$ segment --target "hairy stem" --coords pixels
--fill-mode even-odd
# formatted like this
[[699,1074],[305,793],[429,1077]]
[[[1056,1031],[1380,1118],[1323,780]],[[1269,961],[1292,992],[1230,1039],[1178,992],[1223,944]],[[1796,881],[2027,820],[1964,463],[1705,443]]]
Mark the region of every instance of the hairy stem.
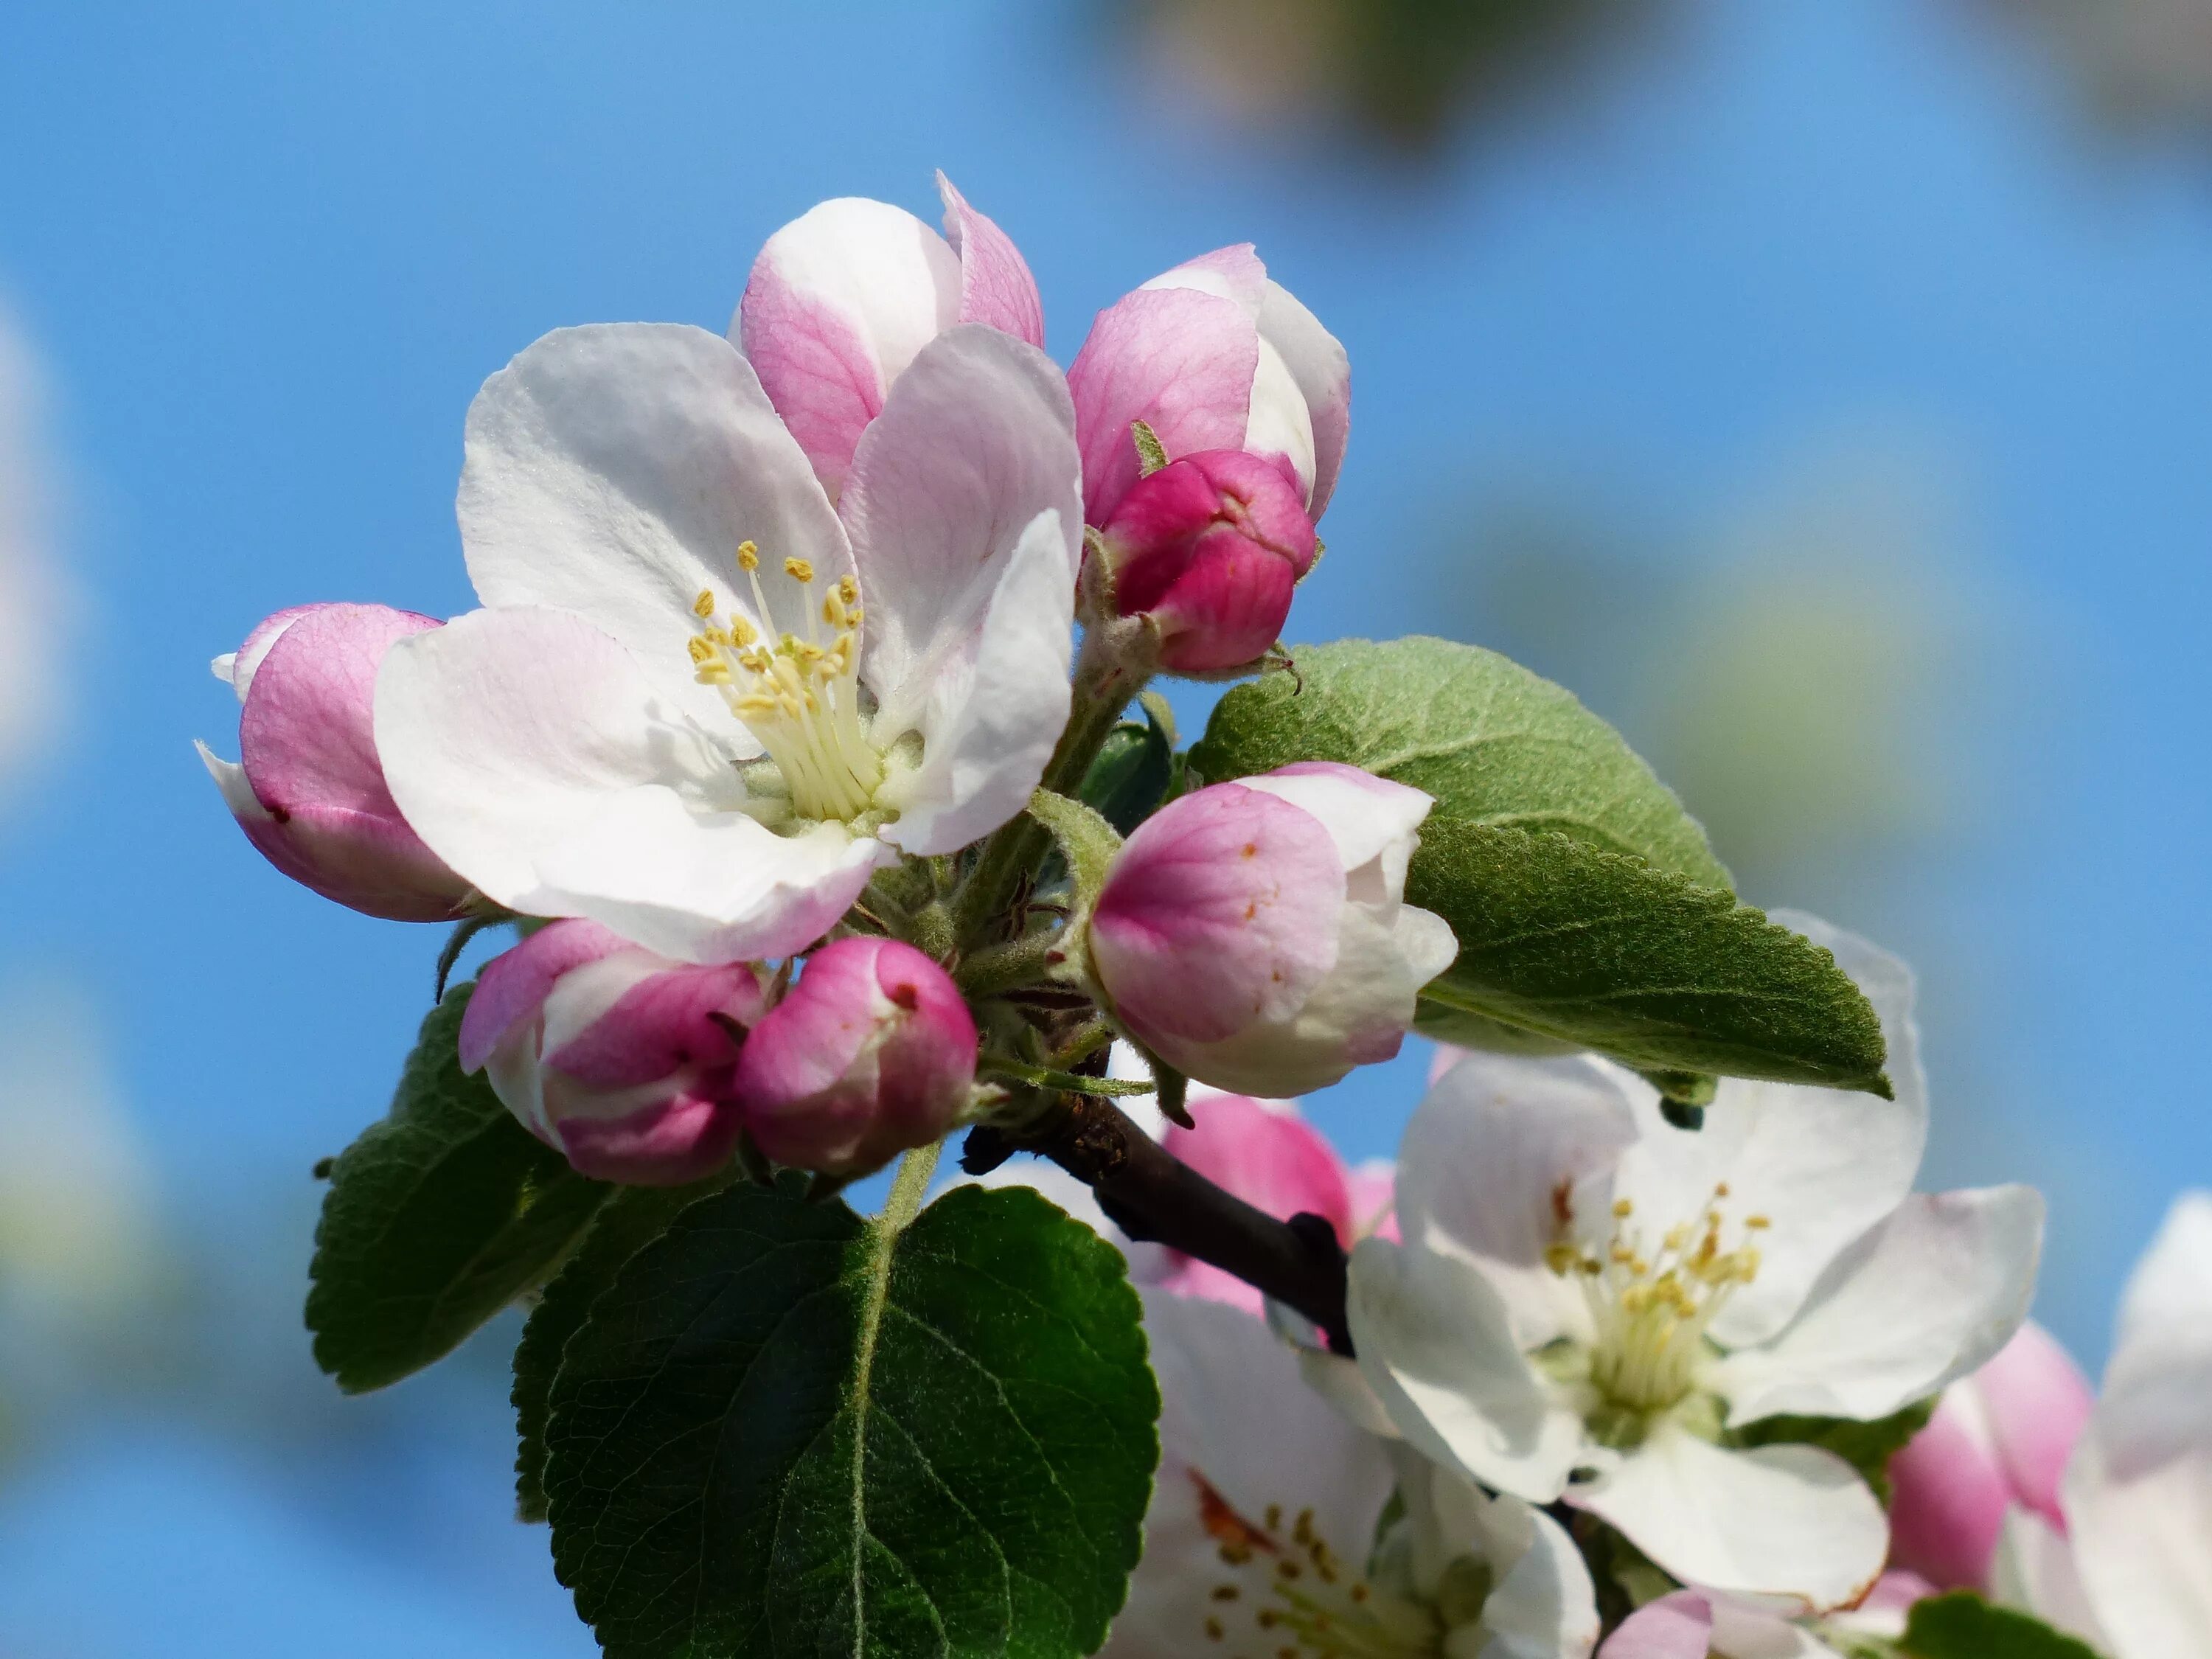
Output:
[[1043,1155],[1092,1188],[1109,1218],[1133,1239],[1158,1243],[1228,1272],[1304,1315],[1323,1332],[1334,1352],[1352,1352],[1346,1310],[1346,1256],[1328,1221],[1305,1212],[1282,1222],[1231,1194],[1172,1156],[1108,1100],[1062,1094],[1055,1109],[1015,1136],[988,1126],[971,1132],[963,1164],[974,1173],[989,1169],[1016,1150]]

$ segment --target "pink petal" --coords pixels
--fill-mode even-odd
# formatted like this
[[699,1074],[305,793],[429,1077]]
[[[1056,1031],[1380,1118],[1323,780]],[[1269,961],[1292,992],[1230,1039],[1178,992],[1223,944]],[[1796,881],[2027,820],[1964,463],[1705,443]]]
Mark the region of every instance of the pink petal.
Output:
[[1090,933],[1094,962],[1121,1016],[1136,1026],[1197,1042],[1220,1042],[1258,1020],[1287,1017],[1334,963],[1346,881],[1334,842],[1321,822],[1302,809],[1237,784],[1222,784],[1180,798],[1141,825],[1121,850],[1100,896]]
[[1713,1629],[1712,1607],[1705,1596],[1686,1589],[1659,1598],[1632,1614],[1601,1647],[1597,1659],[1706,1659]]
[[524,1021],[535,1020],[558,979],[575,968],[622,951],[636,948],[608,929],[587,920],[573,919],[553,921],[483,965],[462,1021],[457,1048],[465,1073],[480,1069],[509,1032]]
[[738,1109],[726,1099],[689,1092],[617,1119],[567,1118],[556,1126],[562,1150],[577,1172],[593,1179],[639,1186],[678,1186],[702,1179],[729,1163],[743,1122]]
[[771,402],[833,498],[841,488],[861,434],[882,408],[885,390],[872,347],[845,314],[825,299],[793,286],[766,252],[756,264],[739,307],[744,349]]
[[941,171],[936,175],[945,208],[945,234],[962,260],[962,282],[959,320],[988,324],[1042,349],[1044,341],[1041,298],[1032,274],[1013,242],[993,221],[971,207]]
[[1087,522],[1101,525],[1140,475],[1130,426],[1140,418],[1151,427],[1170,456],[1241,447],[1259,356],[1259,333],[1251,316],[1233,301],[1190,289],[1139,289],[1100,314],[1067,375],[1076,409]]
[[545,1064],[587,1087],[617,1090],[648,1084],[688,1067],[729,1067],[738,1060],[738,1044],[716,1015],[748,1029],[758,1022],[766,1003],[757,974],[749,963],[672,967],[633,985],[598,1019],[545,1058]]
[[1267,280],[1266,265],[1256,254],[1255,245],[1248,242],[1229,246],[1192,258],[1143,284],[1146,289],[1196,288],[1230,298],[1256,319],[1263,306]]
[[1325,1137],[1296,1114],[1272,1109],[1244,1095],[1219,1095],[1191,1103],[1195,1130],[1170,1126],[1164,1144],[1176,1157],[1232,1194],[1279,1219],[1304,1211],[1328,1219],[1347,1249],[1356,1238],[1354,1205],[1344,1164]]
[[1996,1453],[2015,1499],[2064,1533],[2066,1524],[2058,1494],[2063,1474],[2095,1402],[2091,1385],[2066,1350],[2040,1325],[2025,1323],[2002,1351],[1970,1380],[1978,1391],[1995,1440]]
[[1960,1399],[1946,1395],[1928,1425],[1892,1459],[1888,1472],[1893,1486],[1891,1562],[1943,1589],[1987,1589],[1989,1571],[2013,1494],[1990,1449],[1976,1432]]
[[283,609],[264,618],[252,629],[235,653],[228,659],[228,678],[241,704],[247,696],[253,675],[279,637],[295,620],[326,607],[320,604],[312,604]]

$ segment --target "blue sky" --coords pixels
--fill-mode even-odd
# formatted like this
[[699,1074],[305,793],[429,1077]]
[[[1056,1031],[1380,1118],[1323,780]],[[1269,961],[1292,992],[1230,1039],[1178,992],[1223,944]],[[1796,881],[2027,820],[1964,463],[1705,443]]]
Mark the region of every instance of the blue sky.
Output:
[[[1430,627],[1466,492],[1486,481],[1547,477],[1649,517],[1658,557],[1823,447],[1873,432],[1932,456],[1967,528],[1972,592],[2028,625],[1994,732],[2003,785],[1976,843],[1923,860],[1837,921],[1883,931],[1929,969],[1941,1181],[2038,1180],[2055,1200],[2045,1314],[2094,1359],[2119,1277],[2179,1187],[2212,1181],[2212,1128],[2203,1109],[2208,637],[2203,390],[2212,346],[2212,157],[2090,143],[2066,85],[2037,58],[1935,0],[1813,9],[1711,0],[1601,85],[1455,147],[1430,167],[1382,167],[1314,129],[1259,135],[1228,127],[1145,72],[1100,5],[76,5],[11,17],[0,63],[0,294],[44,368],[65,508],[60,544],[80,614],[59,663],[65,726],[48,764],[0,818],[0,969],[88,988],[179,1237],[269,1253],[265,1279],[304,1280],[309,1165],[376,1114],[427,994],[434,936],[336,911],[262,867],[220,810],[190,739],[232,750],[235,711],[204,665],[269,610],[313,598],[374,599],[443,615],[469,605],[452,516],[463,410],[482,378],[551,326],[632,317],[724,325],[761,239],[822,197],[873,194],[933,214],[936,166],[1019,240],[1044,289],[1050,348],[1065,362],[1096,310],[1148,275],[1205,248],[1247,239],[1347,343],[1356,371],[1352,452],[1293,637]],[[587,1652],[532,1534],[506,1522],[496,1353],[459,1383],[408,1385],[397,1405],[345,1405],[451,1458],[331,1453],[314,1437],[251,1447],[143,1403],[75,1420],[0,1499],[0,1637],[37,1652],[285,1653],[313,1633],[320,1652]],[[1355,1155],[1388,1152],[1419,1083],[1414,1055],[1316,1107]],[[305,1391],[306,1342],[288,1328],[253,1336]]]

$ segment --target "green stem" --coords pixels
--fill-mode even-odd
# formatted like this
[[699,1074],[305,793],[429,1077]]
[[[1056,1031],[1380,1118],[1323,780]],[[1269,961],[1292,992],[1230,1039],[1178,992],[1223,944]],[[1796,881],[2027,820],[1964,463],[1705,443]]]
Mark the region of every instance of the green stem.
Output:
[[938,1163],[943,1146],[942,1140],[910,1151],[902,1158],[884,1208],[877,1225],[887,1235],[895,1236],[911,1224],[918,1213]]

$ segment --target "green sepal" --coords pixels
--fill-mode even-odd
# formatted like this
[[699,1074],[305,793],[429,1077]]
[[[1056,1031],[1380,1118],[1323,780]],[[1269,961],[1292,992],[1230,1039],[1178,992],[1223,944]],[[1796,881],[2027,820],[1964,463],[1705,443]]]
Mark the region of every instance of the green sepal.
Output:
[[349,1394],[384,1387],[438,1360],[514,1299],[544,1281],[562,1262],[615,1188],[577,1176],[561,1153],[530,1135],[496,1098],[483,1075],[461,1073],[456,1046],[461,1017],[474,986],[455,987],[425,1019],[386,1117],[364,1132],[332,1164],[317,1232],[306,1312],[317,1363]]
[[1119,1252],[1029,1189],[955,1187],[902,1229],[855,1216],[841,1200],[810,1206],[787,1183],[772,1190],[744,1184],[690,1206],[625,1264],[566,1345],[553,1388],[546,1476],[556,1572],[614,1659],[794,1659],[831,1652],[860,1659],[905,1659],[912,1654],[1073,1659],[1098,1647],[1126,1594],[1158,1455],[1158,1395],[1147,1363],[1139,1302]]
[[1914,1659],[2099,1659],[2094,1648],[2022,1612],[1993,1606],[1971,1592],[1961,1591],[1923,1599],[1912,1606],[1899,1650]]
[[1162,804],[1175,778],[1175,735],[1172,718],[1164,700],[1148,691],[1139,699],[1146,719],[1142,722],[1125,721],[1115,726],[1090,767],[1079,791],[1080,799],[1124,837]]

